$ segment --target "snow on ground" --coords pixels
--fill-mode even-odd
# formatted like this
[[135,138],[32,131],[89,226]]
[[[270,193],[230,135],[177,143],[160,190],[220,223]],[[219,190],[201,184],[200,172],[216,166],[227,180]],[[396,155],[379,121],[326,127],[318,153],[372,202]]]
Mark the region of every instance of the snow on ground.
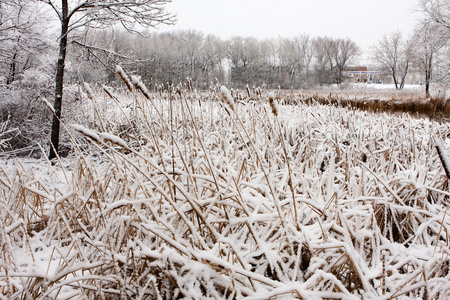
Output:
[[90,125],[74,126],[73,134],[81,144],[73,156],[53,165],[44,160],[4,159],[0,161],[0,201],[2,249],[0,259],[0,290],[6,298],[58,299],[107,297],[113,298],[168,299],[286,299],[290,298],[319,299],[327,298],[358,299],[423,298],[446,299],[450,298],[449,247],[448,182],[434,144],[434,136],[443,139],[443,149],[450,149],[450,126],[403,115],[374,114],[320,105],[278,105],[278,116],[273,115],[265,95],[251,103],[219,103],[220,93],[186,94],[176,97],[161,93],[147,100],[137,95],[131,109],[114,112],[115,119],[108,112],[114,100],[102,99],[103,119],[92,117]]

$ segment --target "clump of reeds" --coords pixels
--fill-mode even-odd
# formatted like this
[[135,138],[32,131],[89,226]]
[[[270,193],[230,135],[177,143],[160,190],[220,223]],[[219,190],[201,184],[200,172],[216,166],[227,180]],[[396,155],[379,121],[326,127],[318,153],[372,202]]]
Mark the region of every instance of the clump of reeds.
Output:
[[[438,155],[429,142],[429,130],[434,127],[441,137],[450,136],[450,126],[405,117],[376,116],[338,107],[299,104],[288,109],[275,103],[275,94],[268,94],[270,109],[264,101],[246,105],[235,105],[230,91],[220,88],[228,109],[228,116],[216,101],[214,93],[181,93],[160,89],[138,112],[139,127],[131,123],[142,147],[135,149],[119,137],[121,128],[109,114],[103,116],[103,122],[110,132],[99,132],[88,123],[72,127],[97,150],[91,154],[80,146],[64,177],[60,171],[65,164],[29,166],[27,161],[17,161],[13,171],[12,163],[2,161],[0,167],[0,237],[2,244],[0,255],[0,291],[9,299],[81,298],[142,299],[212,298],[216,299],[267,298],[293,298],[388,299],[397,297],[445,299],[449,292],[448,228],[450,221],[446,208],[449,204]],[[129,110],[123,109],[121,122],[129,120]],[[144,100],[135,88],[132,101]],[[116,102],[116,96],[103,100]]]

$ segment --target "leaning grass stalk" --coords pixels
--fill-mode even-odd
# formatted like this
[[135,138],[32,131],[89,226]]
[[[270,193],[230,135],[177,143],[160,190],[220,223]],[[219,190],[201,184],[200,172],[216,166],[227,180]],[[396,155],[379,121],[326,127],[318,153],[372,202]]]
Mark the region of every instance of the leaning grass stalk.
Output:
[[269,94],[269,103],[272,109],[272,112],[275,118],[276,123],[278,128],[278,135],[281,142],[287,168],[288,172],[288,184],[291,192],[294,214],[294,220],[297,227],[299,230],[299,226],[298,217],[296,203],[295,192],[294,188],[295,186],[292,179],[292,172],[291,170],[289,158],[287,154],[287,149],[285,143],[285,141],[280,123],[278,117],[278,109],[276,105],[273,92]]
[[[65,123],[57,116],[56,115],[54,110],[52,110],[53,114],[57,117],[60,123],[60,124],[66,132],[67,133],[72,145],[74,145],[80,156],[85,160],[86,160],[86,158],[83,153],[75,139],[71,133],[68,129]],[[55,154],[61,168],[66,179],[66,182],[69,183],[69,181],[67,175],[63,166],[60,158],[56,150],[53,145],[52,143],[51,146]]]
[[[175,180],[175,163],[174,144],[174,138],[173,127],[174,129],[173,120],[173,95],[171,92],[169,102],[170,100],[170,118],[171,146],[172,171],[173,175],[173,179]],[[173,190],[175,198],[176,198],[176,189],[177,188],[173,187]]]
[[64,169],[66,169],[63,166],[61,159],[58,153],[54,147],[53,143],[50,143],[51,148],[53,149],[53,153],[55,153],[55,156],[61,168],[61,170],[62,170],[65,177],[67,183],[69,183],[69,181],[66,173]]
[[[144,123],[147,127],[152,136],[153,141],[155,146],[158,150],[161,158],[163,157],[161,152],[159,148],[159,145],[155,136],[153,132],[153,127],[151,126],[143,108],[143,104],[138,100],[138,98],[132,90],[131,92],[134,98],[135,109],[134,112],[136,118],[138,117],[137,108],[141,108],[140,109],[143,115],[143,119]],[[172,134],[173,134],[168,125],[167,122],[151,98],[147,90],[139,78],[134,76],[133,81],[135,84],[144,94],[147,99],[155,109],[155,110],[159,117],[165,129]],[[164,171],[167,172],[165,164],[163,164]],[[177,189],[173,188],[173,191],[170,188],[170,193],[171,193]],[[173,199],[175,195],[171,195]],[[139,146],[140,144],[139,140],[138,142]]]
[[[285,217],[281,210],[279,202],[276,196],[273,188],[263,164],[259,152],[256,148],[242,121],[237,113],[235,109],[231,109],[231,110],[235,116],[236,121],[237,120],[245,134],[249,142],[249,145],[253,148],[256,158],[260,165],[265,178],[269,189],[273,199],[277,212],[280,217],[281,224],[284,229],[285,227]],[[223,97],[228,104],[232,99],[230,93],[225,91],[226,87],[222,87],[221,90]],[[242,136],[239,130],[237,131],[245,144],[245,140]],[[234,106],[230,105],[230,108],[234,108]],[[235,123],[234,118],[232,118],[233,123]]]
[[[188,112],[191,119],[193,129],[195,134],[198,138],[198,140],[202,149],[205,154],[205,156],[212,178],[213,178],[216,189],[219,194],[219,199],[221,202],[222,198],[221,191],[215,174],[213,166],[210,159],[208,151],[206,149],[198,131],[196,123],[192,114],[191,110],[187,104],[186,99],[184,99],[185,101],[186,107]],[[225,206],[221,206],[226,216],[228,217],[228,213]]]
[[139,146],[140,148],[141,146],[141,142],[140,142],[138,134],[132,123],[123,109],[120,104],[117,98],[113,96],[111,92],[104,86],[103,87],[104,90],[110,98],[113,99],[119,109],[122,113],[129,125],[133,133],[134,138]]
[[[241,191],[239,187],[238,182],[235,181],[237,180],[233,178],[233,181],[235,185],[237,193],[238,193],[237,198],[237,200],[239,204],[242,208],[247,217],[250,217],[251,214],[250,213],[247,206],[244,202],[242,196]],[[260,249],[261,249],[260,240],[255,233],[256,231],[250,223],[246,219],[245,224],[249,230],[250,233],[254,240],[257,244]]]
[[210,171],[218,192],[220,192],[219,184],[218,183],[216,177],[214,173],[212,164],[210,160],[209,154],[206,150],[203,143],[193,116],[191,110],[187,104],[186,100],[185,98],[186,107],[190,117],[191,118],[192,126],[194,130],[195,135],[196,135],[202,149],[205,154],[205,157]]
[[[163,155],[159,145],[159,140],[156,136],[153,126],[151,126],[149,120],[145,116],[144,121],[144,123],[150,133],[151,137],[156,148],[161,158],[163,157]],[[180,153],[180,157],[181,160],[184,166],[187,173],[189,179],[194,183],[194,179],[193,179],[186,162],[185,159],[181,153],[182,153],[178,144],[175,140],[174,144],[177,149],[178,153]],[[170,130],[165,120],[153,101],[154,100],[150,100],[150,102],[155,109],[162,122],[163,126],[166,130],[166,131],[170,132]],[[163,168],[166,173],[168,173],[165,164],[162,164]],[[194,191],[195,193],[195,197],[198,198],[197,194],[196,196],[196,191]],[[170,192],[172,193],[172,189]]]
[[[445,218],[447,214],[448,208],[448,206],[447,206],[443,215],[441,222],[440,221],[439,231],[436,238],[437,239],[435,247],[433,252],[433,256],[435,254],[439,243],[438,243],[441,236],[441,233],[444,227]],[[448,244],[448,239],[447,240],[447,246]],[[448,237],[448,235],[446,236]]]
[[84,82],[84,88],[89,100],[93,103],[94,115],[94,120],[96,114],[97,116],[96,120],[97,119],[100,125],[101,130],[104,131],[106,130],[101,116],[97,109],[97,104],[95,100],[94,94],[88,83]]
[[[417,269],[412,272],[409,272],[408,276],[404,279],[404,283],[399,286],[395,292],[390,295],[389,299],[394,299],[418,289],[424,287],[425,283],[418,280],[416,279],[419,277],[423,274],[422,270]],[[404,287],[408,285],[409,283],[409,286],[404,289]],[[413,285],[412,282],[416,282]]]
[[[268,260],[269,264],[272,269],[277,270],[285,275],[283,271],[279,267],[276,262],[275,261],[274,263],[272,259],[270,259],[271,255],[268,251],[267,247],[263,247],[264,243],[259,236],[256,235],[256,231],[252,225],[248,220],[245,220],[245,224],[259,249],[262,250]],[[245,206],[239,186],[234,178],[233,177],[233,181],[236,187],[236,188],[238,195],[237,200],[239,204],[242,208],[244,212],[249,218],[251,214],[248,210],[248,208],[246,204]]]
[[[163,154],[160,148],[159,141],[159,140],[156,136],[153,126],[151,126],[149,121],[145,114],[144,115],[144,123],[147,128],[147,129],[150,134],[153,141],[153,143],[158,152],[160,157],[163,158]],[[171,198],[175,199],[176,192],[176,188],[174,187],[171,189],[169,189],[170,195],[171,193]],[[168,171],[165,164],[164,163],[162,164],[163,170],[167,173],[169,172]],[[159,111],[156,107],[156,105],[154,105],[155,109],[159,115]],[[175,180],[175,172],[173,175],[173,179]],[[168,124],[166,124],[163,120],[163,126]],[[173,134],[171,130],[167,132],[171,132],[171,134]],[[162,118],[162,115],[160,115],[160,118]],[[150,102],[153,104],[153,101]],[[169,184],[170,186],[170,181]]]
[[435,138],[435,146],[436,148],[443,167],[445,172],[448,179],[450,179],[450,160],[448,157],[444,147],[442,144],[441,140],[439,138]]
[[373,171],[361,161],[360,160],[360,164],[372,174],[388,191],[402,206],[406,207],[407,205],[401,199],[397,194],[397,193],[390,188],[387,184],[376,175],[374,171]]

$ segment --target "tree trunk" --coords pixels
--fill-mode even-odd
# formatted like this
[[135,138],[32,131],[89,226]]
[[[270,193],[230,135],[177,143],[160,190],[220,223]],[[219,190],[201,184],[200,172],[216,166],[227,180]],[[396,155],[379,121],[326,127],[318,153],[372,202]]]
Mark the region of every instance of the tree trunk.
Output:
[[15,51],[13,56],[12,61],[10,64],[10,70],[7,79],[7,85],[8,85],[12,84],[15,80],[16,76],[16,68],[17,60],[16,62],[17,56],[17,51]]
[[431,76],[432,70],[431,72],[432,62],[432,55],[430,55],[427,59],[425,67],[425,89],[426,97],[429,98],[430,96],[430,88]]
[[68,29],[69,25],[68,14],[68,5],[67,0],[62,0],[61,32],[60,40],[59,45],[59,54],[57,64],[56,74],[55,79],[55,90],[54,113],[52,124],[51,137],[51,144],[49,154],[49,160],[50,160],[56,157],[58,152],[59,146],[60,124],[62,106],[63,86],[64,72],[66,55],[67,41]]
[[430,96],[430,81],[429,83],[430,72],[431,71],[427,70],[425,72],[425,90],[426,98],[429,98]]
[[394,72],[393,72],[392,76],[394,83],[396,89],[398,90],[399,88],[398,82],[396,76]]

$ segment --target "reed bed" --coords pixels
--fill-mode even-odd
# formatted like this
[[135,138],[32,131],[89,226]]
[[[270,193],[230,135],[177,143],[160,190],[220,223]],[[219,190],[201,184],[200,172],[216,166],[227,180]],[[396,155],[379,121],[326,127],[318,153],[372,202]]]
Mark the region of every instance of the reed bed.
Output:
[[363,84],[358,84],[357,88],[328,89],[314,90],[294,91],[290,93],[286,93],[286,103],[302,101],[307,103],[316,102],[326,105],[335,105],[352,109],[356,109],[373,112],[386,112],[395,114],[408,113],[412,116],[417,117],[427,118],[441,122],[448,122],[450,119],[450,100],[446,92],[446,87],[442,93],[440,89],[429,98],[425,98],[420,91],[423,87],[416,87],[403,90],[383,89],[372,88]]
[[2,248],[0,252],[0,293],[10,299],[367,299],[450,298],[449,247],[450,216],[447,211],[449,201],[448,181],[434,142],[435,138],[443,139],[439,151],[450,147],[450,126],[422,119],[414,119],[407,115],[373,114],[350,109],[300,101],[295,105],[283,104],[285,96],[259,91],[248,101],[235,101],[236,93],[217,87],[209,92],[198,93],[176,88],[153,93],[141,89],[138,78],[133,78],[133,86],[117,97],[111,90],[91,92],[83,105],[83,116],[78,124],[65,124],[73,143],[73,155],[53,165],[45,161],[13,160],[3,161],[0,170],[0,234]]

